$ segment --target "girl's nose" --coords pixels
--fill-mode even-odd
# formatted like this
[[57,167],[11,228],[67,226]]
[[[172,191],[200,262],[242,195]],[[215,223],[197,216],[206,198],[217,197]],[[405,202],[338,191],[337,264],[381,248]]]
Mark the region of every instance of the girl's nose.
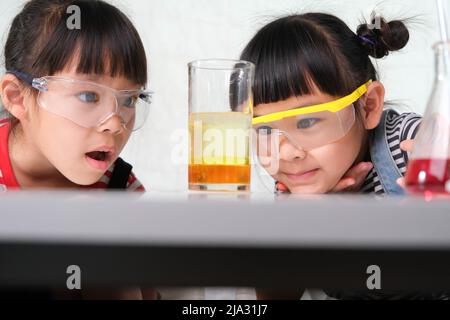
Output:
[[113,135],[117,135],[121,133],[124,129],[123,120],[118,114],[115,113],[111,115],[97,127],[97,131],[100,132],[109,132],[113,134]]
[[285,136],[281,136],[279,141],[280,147],[280,159],[287,161],[291,161],[297,159],[304,159],[306,156],[306,152],[301,148],[297,146],[286,137]]

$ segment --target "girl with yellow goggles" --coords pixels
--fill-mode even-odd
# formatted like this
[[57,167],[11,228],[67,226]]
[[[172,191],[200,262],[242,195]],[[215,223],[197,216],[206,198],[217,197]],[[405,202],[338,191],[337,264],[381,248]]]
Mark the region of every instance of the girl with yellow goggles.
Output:
[[[270,23],[257,32],[242,52],[240,59],[255,63],[254,106],[253,126],[256,132],[256,151],[261,165],[276,183],[277,190],[293,193],[327,193],[341,191],[394,195],[401,195],[405,193],[397,181],[405,175],[408,158],[404,148],[399,147],[402,141],[414,138],[421,120],[420,116],[412,112],[401,114],[392,109],[384,109],[384,87],[378,80],[377,72],[370,58],[381,58],[404,47],[409,39],[409,32],[401,21],[386,22],[382,17],[374,16],[370,22],[361,24],[354,33],[340,18],[318,12],[283,17]],[[389,294],[357,292],[337,292],[327,291],[326,295],[336,298],[390,298]],[[257,297],[261,299],[287,298],[300,299],[301,287],[294,296],[288,297],[285,292],[270,292],[257,290]],[[392,297],[419,297],[432,298],[433,294],[393,292]],[[346,183],[350,176],[353,184],[349,189]]]
[[394,110],[384,110],[384,86],[379,82],[375,68],[370,59],[384,57],[391,51],[399,50],[405,46],[409,38],[408,30],[401,21],[388,22],[378,16],[383,30],[373,30],[368,23],[360,25],[356,33],[337,17],[318,12],[284,17],[274,21],[261,29],[247,45],[240,58],[254,63],[256,67],[254,94],[253,126],[256,132],[256,151],[260,164],[282,190],[294,193],[325,193],[341,191],[367,192],[393,194],[404,194],[403,188],[395,182],[406,172],[407,154],[399,148],[401,140],[413,138],[420,120],[419,116],[413,113],[400,115]]

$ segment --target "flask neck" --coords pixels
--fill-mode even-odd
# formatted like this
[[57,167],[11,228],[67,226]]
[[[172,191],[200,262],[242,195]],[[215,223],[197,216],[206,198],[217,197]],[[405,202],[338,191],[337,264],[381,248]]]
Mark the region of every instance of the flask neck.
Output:
[[446,80],[450,80],[450,42],[441,42],[436,44],[434,48],[435,52],[435,62],[436,76],[438,81]]

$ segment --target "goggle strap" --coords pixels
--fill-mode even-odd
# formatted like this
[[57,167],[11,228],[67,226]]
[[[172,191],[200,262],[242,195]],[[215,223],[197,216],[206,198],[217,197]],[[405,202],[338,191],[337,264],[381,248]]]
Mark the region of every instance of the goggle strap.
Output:
[[31,75],[27,73],[23,72],[13,69],[6,71],[6,73],[12,74],[16,76],[19,79],[23,81],[29,85],[33,85],[32,84],[34,77]]

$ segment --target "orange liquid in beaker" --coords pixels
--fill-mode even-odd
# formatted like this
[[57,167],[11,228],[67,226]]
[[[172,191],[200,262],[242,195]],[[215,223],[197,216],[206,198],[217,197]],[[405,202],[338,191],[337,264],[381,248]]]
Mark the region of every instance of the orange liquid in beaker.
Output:
[[203,113],[191,113],[189,121],[190,145],[190,154],[188,171],[189,173],[189,189],[194,190],[229,191],[245,191],[249,190],[250,180],[250,168],[249,129],[251,126],[251,115],[239,112],[207,112]]
[[189,182],[192,184],[233,184],[248,185],[250,181],[250,165],[209,165],[201,164],[197,165],[193,164],[189,164]]
[[410,161],[405,179],[407,191],[417,194],[440,195],[450,195],[450,159],[415,159]]

